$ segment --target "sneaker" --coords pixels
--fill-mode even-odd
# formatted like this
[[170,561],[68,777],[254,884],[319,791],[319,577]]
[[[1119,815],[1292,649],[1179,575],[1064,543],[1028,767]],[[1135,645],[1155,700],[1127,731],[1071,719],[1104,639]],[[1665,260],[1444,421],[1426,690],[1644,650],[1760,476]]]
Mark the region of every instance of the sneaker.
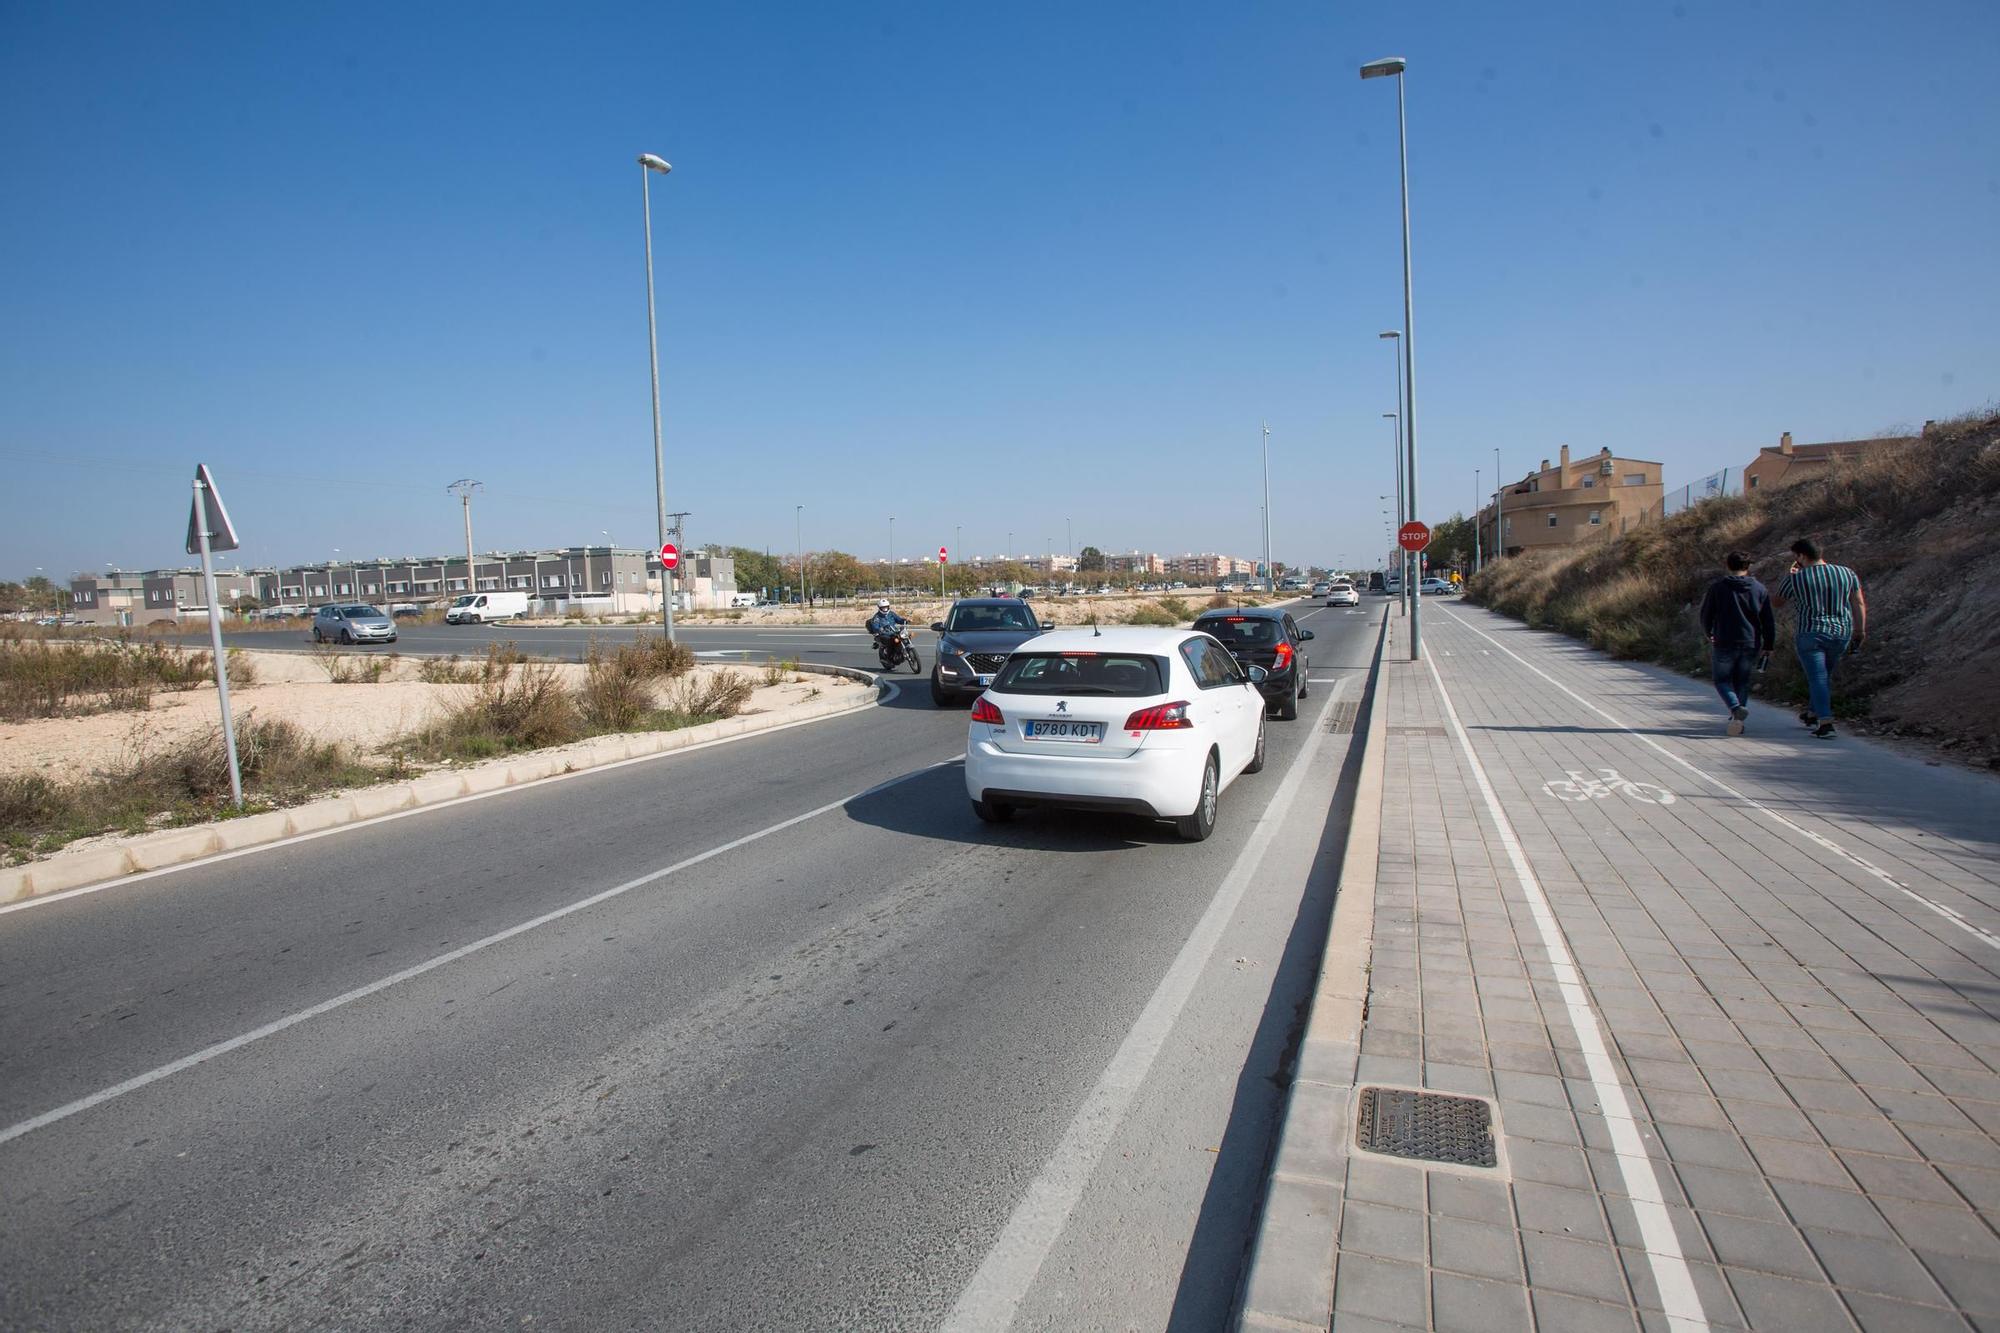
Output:
[[1725,728],[1727,736],[1739,736],[1744,733],[1748,712],[1746,707],[1738,706],[1731,709],[1731,717]]
[[1834,725],[1830,719],[1818,723],[1812,734],[1815,738],[1824,739],[1833,738],[1836,734]]
[[1809,728],[1815,727],[1820,719],[1809,709],[1799,711],[1798,717],[1802,724]]

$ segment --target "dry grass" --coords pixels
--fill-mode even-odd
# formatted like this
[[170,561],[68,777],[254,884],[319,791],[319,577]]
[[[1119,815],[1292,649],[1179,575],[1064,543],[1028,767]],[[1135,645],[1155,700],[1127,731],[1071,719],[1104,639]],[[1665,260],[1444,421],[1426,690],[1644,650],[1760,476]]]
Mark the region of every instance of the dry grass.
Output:
[[[51,852],[82,837],[204,822],[230,813],[227,752],[218,726],[174,745],[143,754],[123,767],[80,782],[58,782],[38,773],[0,777],[0,847],[8,860],[22,860]],[[328,791],[398,776],[395,767],[364,762],[339,745],[315,741],[294,724],[243,714],[236,729],[247,813],[293,803]]]
[[117,709],[144,709],[156,689],[183,690],[198,688],[212,677],[212,656],[206,652],[179,652],[155,642],[135,643],[129,639],[66,641],[9,632],[0,636],[0,720],[19,721]]

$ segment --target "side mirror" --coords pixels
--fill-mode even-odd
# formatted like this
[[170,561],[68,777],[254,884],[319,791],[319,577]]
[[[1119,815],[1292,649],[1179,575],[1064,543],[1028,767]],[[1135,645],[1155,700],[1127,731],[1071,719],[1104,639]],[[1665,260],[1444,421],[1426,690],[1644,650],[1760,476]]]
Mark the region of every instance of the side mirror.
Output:
[[1302,630],[1299,636],[1301,642],[1305,641],[1312,640],[1315,636],[1313,631],[1307,630]]
[[941,621],[931,623],[930,628],[933,632],[941,634],[945,632],[945,624]]
[[1254,665],[1248,668],[1249,682],[1253,685],[1260,685],[1269,677],[1266,668]]

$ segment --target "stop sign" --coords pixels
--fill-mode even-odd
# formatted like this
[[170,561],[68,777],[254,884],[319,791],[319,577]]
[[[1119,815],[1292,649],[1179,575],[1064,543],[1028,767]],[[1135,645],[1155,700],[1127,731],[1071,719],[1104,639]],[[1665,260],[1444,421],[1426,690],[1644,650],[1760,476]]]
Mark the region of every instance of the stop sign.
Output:
[[1402,549],[1413,553],[1422,551],[1428,544],[1430,537],[1430,530],[1423,522],[1413,520],[1404,524],[1399,530],[1397,540]]
[[679,559],[678,547],[671,543],[664,543],[660,549],[660,559],[663,568],[670,571],[677,567]]

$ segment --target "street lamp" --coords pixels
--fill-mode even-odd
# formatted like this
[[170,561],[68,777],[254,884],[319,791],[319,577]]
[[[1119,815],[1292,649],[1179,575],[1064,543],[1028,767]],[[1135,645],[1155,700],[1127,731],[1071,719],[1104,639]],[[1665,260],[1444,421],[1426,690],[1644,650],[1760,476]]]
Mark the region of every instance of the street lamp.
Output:
[[1496,559],[1504,557],[1506,544],[1503,523],[1504,484],[1499,480],[1502,475],[1500,467],[1500,449],[1495,447],[1496,472],[1495,535],[1493,546]]
[[799,586],[802,600],[809,600],[809,595],[806,590],[807,573],[806,558],[802,542],[802,517],[803,505],[799,504],[795,506],[795,548],[798,552],[799,568]]
[[1264,502],[1262,516],[1265,562],[1266,590],[1275,592],[1276,588],[1270,525],[1269,450],[1269,429],[1267,420],[1261,423]]
[[[1400,173],[1401,178],[1404,317],[1402,332],[1402,377],[1400,407],[1408,482],[1406,497],[1409,516],[1414,519],[1419,510],[1416,459],[1416,434],[1414,407],[1413,303],[1405,96],[1405,58],[1390,57],[1363,64],[1359,72],[1363,80],[1394,75],[1397,81]],[[1410,607],[1410,661],[1421,660],[1421,597],[1412,580],[1407,579]]]
[[1475,505],[1473,537],[1474,535],[1473,571],[1475,575],[1479,572],[1481,561],[1481,552],[1479,510],[1479,498],[1482,493],[1480,487],[1480,469],[1475,468],[1475,491],[1474,495]]
[[[644,212],[646,281],[650,368],[652,391],[652,413],[659,545],[663,548],[667,542],[668,534],[661,427],[661,417],[649,194],[650,174],[668,175],[672,168],[663,158],[644,152],[637,159],[642,168],[642,207]],[[672,597],[673,578],[663,561],[661,572],[664,634],[670,642],[674,637]]]
[[[1392,421],[1392,462],[1395,466],[1396,482],[1396,513],[1392,527],[1399,528],[1407,519],[1401,462],[1400,441],[1400,417],[1398,412],[1385,412],[1381,416]],[[1401,550],[1398,544],[1398,561],[1399,577],[1398,604],[1404,615],[1408,613],[1408,583],[1409,553]]]

